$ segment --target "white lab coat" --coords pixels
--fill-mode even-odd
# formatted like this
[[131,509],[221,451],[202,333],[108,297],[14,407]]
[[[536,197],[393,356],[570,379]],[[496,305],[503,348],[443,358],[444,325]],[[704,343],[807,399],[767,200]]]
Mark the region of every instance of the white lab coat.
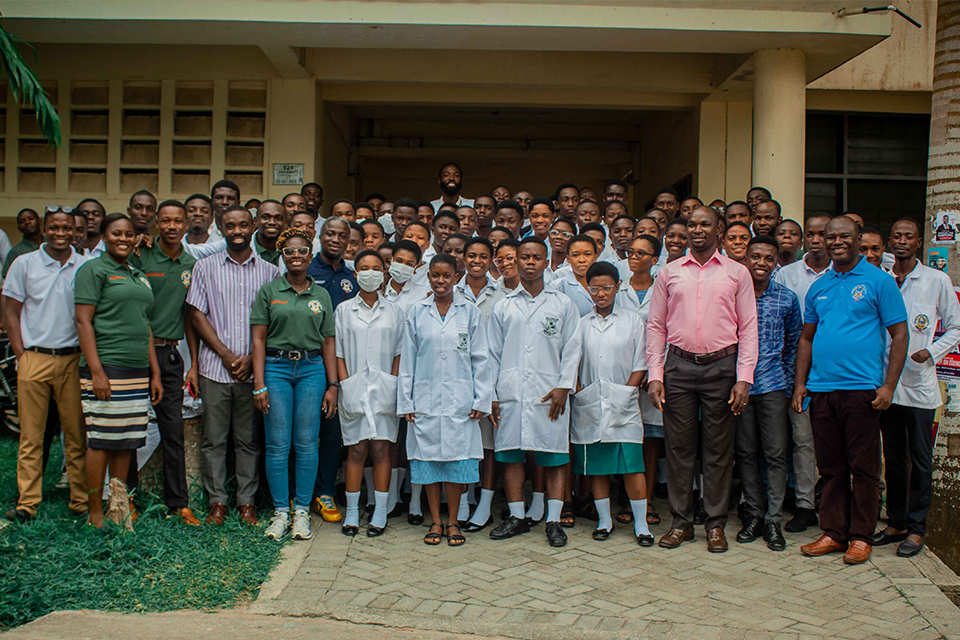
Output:
[[594,305],[591,297],[588,291],[577,281],[571,269],[564,269],[558,271],[555,278],[549,283],[549,287],[558,291],[569,297],[577,307],[580,318],[584,317],[593,311]]
[[403,285],[403,287],[399,293],[388,283],[384,288],[384,296],[399,307],[404,317],[408,314],[411,307],[418,302],[420,302],[431,294],[430,288],[420,283],[414,283],[412,279]]
[[403,330],[404,316],[401,309],[381,295],[371,310],[359,295],[342,303],[335,310],[335,334],[336,356],[345,360],[348,377],[340,381],[339,412],[343,444],[349,446],[365,440],[386,440],[396,443],[398,432],[398,422],[396,407],[398,378],[392,374],[393,361],[400,352]]
[[[909,344],[906,360],[893,397],[893,404],[925,409],[934,409],[942,405],[935,364],[960,342],[960,305],[949,276],[942,272],[919,263],[906,277],[900,289],[903,296],[908,315]],[[932,357],[924,363],[915,363],[909,355],[926,348]],[[938,321],[942,324],[943,334],[934,341]]]
[[646,340],[642,320],[637,312],[615,305],[606,319],[593,312],[580,320],[579,331],[582,344],[579,371],[581,390],[572,397],[571,443],[585,445],[600,442],[620,442],[643,443],[643,426],[640,409],[640,393],[638,387],[625,385],[634,371],[646,371]]
[[496,451],[516,450],[569,453],[569,412],[565,412],[557,421],[551,421],[548,414],[551,403],[540,401],[554,389],[574,389],[580,356],[580,336],[577,330],[580,318],[576,305],[565,295],[547,287],[535,298],[521,286],[509,294],[495,306],[490,322],[490,346],[495,384],[495,399],[499,402],[501,421],[496,431],[495,446]]
[[468,418],[471,410],[490,413],[493,392],[486,324],[479,309],[460,294],[456,293],[445,319],[441,320],[435,301],[431,299],[422,300],[411,308],[404,325],[397,410],[400,415],[415,413],[415,422],[408,423],[407,442],[407,459],[426,461],[451,461],[483,458],[483,453],[478,420]]
[[[627,281],[622,281],[615,303],[619,307],[631,310],[639,315],[645,344],[646,341],[646,330],[653,286],[647,290],[642,303],[638,300],[636,293]],[[643,423],[654,425],[663,425],[662,412],[656,409],[650,399],[646,390],[640,389],[640,406]]]

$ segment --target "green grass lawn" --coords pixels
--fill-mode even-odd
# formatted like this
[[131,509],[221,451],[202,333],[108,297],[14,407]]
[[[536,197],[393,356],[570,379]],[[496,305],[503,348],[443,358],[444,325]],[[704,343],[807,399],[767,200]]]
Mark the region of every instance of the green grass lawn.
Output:
[[[85,521],[74,518],[68,508],[68,491],[53,489],[60,475],[61,455],[57,441],[44,480],[44,499],[36,519],[24,525],[11,524],[0,531],[0,630],[28,622],[55,610],[84,609],[136,612],[229,607],[241,601],[252,599],[278,560],[280,545],[263,537],[263,526],[257,528],[241,525],[234,514],[223,527],[190,527],[166,516],[166,509],[156,495],[141,495],[138,499],[142,513],[131,535],[110,524],[103,532],[86,526]],[[17,440],[0,436],[0,505],[4,511],[15,504]]]

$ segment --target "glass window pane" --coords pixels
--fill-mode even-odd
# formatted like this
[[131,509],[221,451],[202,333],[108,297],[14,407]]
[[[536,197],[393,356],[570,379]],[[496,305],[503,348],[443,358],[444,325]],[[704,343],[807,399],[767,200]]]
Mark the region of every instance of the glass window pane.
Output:
[[866,225],[878,227],[886,238],[894,222],[901,217],[912,217],[922,224],[925,210],[926,183],[921,181],[869,180],[852,179],[848,180],[848,208],[861,214]]
[[877,115],[850,115],[848,122],[848,174],[898,175],[922,177],[926,175],[929,131],[929,117]]
[[805,217],[815,213],[827,213],[834,216],[842,210],[842,182],[838,179],[807,179],[805,184]]
[[806,123],[806,173],[842,173],[843,116],[835,114],[808,113]]

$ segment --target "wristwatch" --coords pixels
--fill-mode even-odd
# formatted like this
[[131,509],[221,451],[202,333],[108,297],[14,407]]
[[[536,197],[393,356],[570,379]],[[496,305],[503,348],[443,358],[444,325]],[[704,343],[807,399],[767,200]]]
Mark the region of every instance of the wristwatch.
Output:
[[338,382],[332,382],[328,383],[329,388],[330,387],[333,387],[340,388],[340,383]]

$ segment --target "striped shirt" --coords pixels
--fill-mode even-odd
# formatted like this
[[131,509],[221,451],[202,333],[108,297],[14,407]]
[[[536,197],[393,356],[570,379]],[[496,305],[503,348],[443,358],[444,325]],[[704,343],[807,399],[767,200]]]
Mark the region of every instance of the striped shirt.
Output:
[[[253,251],[246,261],[239,263],[229,256],[226,250],[198,261],[193,270],[191,287],[185,302],[206,315],[218,337],[229,350],[239,357],[251,354],[251,335],[250,316],[252,305],[261,286],[279,277],[279,268],[261,259]],[[222,383],[237,382],[231,376],[219,356],[202,340],[199,356],[199,374],[211,380]]]

